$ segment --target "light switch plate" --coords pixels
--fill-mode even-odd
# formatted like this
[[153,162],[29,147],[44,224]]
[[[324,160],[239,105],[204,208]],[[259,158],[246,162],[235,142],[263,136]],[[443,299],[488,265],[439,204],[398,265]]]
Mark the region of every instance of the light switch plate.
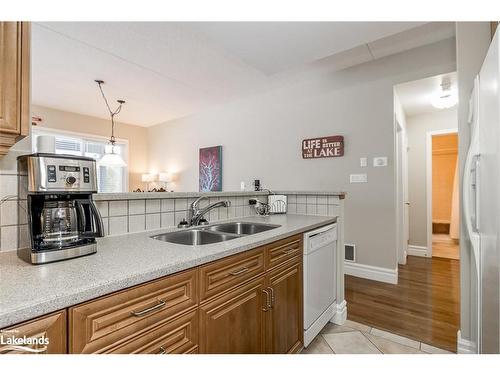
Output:
[[350,177],[350,183],[366,183],[367,181],[367,174],[351,174]]
[[373,166],[376,167],[386,167],[388,164],[388,158],[386,157],[374,157],[373,160]]
[[365,157],[361,157],[360,160],[360,167],[367,167],[367,158]]

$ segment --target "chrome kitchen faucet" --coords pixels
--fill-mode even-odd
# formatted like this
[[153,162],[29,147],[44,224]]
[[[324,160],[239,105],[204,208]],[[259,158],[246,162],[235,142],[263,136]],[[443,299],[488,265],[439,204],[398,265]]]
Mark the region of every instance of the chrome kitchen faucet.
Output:
[[[215,208],[220,207],[230,207],[232,202],[228,201],[219,201],[209,205],[201,209],[199,207],[199,203],[204,199],[208,199],[207,196],[202,195],[190,204],[188,212],[188,220],[189,226],[194,226],[199,225],[200,221],[206,213]],[[207,223],[208,225],[208,220]]]

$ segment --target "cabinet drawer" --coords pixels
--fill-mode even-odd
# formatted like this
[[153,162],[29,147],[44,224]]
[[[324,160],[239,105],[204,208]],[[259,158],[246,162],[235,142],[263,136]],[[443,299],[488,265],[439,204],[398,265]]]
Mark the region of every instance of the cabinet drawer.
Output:
[[136,287],[132,288],[70,308],[69,313],[70,341],[70,353],[87,353],[104,352],[142,331],[179,316],[197,305],[197,285],[196,270],[191,270],[170,276]]
[[303,239],[302,234],[283,239],[273,243],[266,246],[266,269],[270,269],[280,265],[293,258],[298,255],[302,255],[303,249]]
[[242,283],[259,274],[264,272],[264,253],[262,248],[258,249],[233,256],[214,262],[205,266],[200,267],[200,301],[214,296]]
[[159,324],[153,329],[148,329],[106,352],[113,354],[132,354],[136,353],[145,354],[178,354],[191,353],[197,351],[198,333],[198,310],[193,310],[176,319]]
[[[0,344],[0,353],[5,354],[64,354],[67,352],[66,347],[66,311],[64,310],[40,318],[17,325],[12,327],[6,328],[0,330],[1,342],[6,344]],[[13,347],[7,343],[13,338],[22,338],[23,336],[37,340],[37,343],[20,347]],[[46,340],[48,342],[46,345],[42,343]]]

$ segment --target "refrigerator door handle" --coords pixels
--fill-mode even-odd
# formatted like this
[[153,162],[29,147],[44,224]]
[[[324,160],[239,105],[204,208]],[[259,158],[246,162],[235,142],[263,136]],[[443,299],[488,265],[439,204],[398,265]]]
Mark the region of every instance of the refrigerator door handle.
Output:
[[480,230],[480,211],[479,213],[480,207],[479,203],[480,185],[479,187],[480,179],[480,154],[473,155],[474,173],[474,216],[473,231],[479,234]]

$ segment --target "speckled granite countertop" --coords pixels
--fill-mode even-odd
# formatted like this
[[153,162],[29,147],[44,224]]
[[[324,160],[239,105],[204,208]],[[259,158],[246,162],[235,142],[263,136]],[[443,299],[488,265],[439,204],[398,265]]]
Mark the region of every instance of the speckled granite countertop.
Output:
[[5,327],[123,289],[253,248],[302,232],[335,222],[335,217],[296,215],[287,214],[268,217],[250,217],[237,220],[248,222],[259,222],[282,225],[280,227],[261,233],[215,244],[191,247],[169,243],[149,238],[153,235],[176,230],[166,228],[159,230],[116,236],[110,236],[98,240],[98,253],[89,256],[43,265],[34,266],[19,260],[15,252],[0,253],[0,327]]

